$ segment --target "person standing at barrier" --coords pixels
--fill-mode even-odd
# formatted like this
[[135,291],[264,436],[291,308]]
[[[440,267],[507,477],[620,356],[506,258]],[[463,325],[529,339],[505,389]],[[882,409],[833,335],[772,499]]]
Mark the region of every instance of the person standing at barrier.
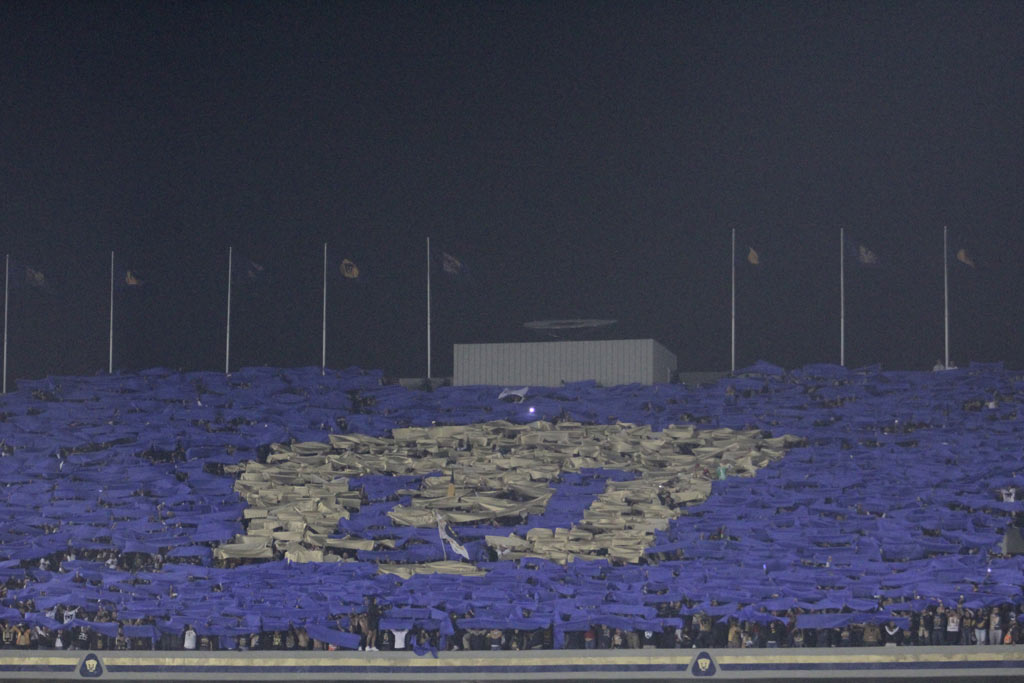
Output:
[[961,616],[958,609],[949,609],[947,616],[946,634],[945,645],[954,645],[959,644],[960,632],[960,626]]
[[987,633],[989,616],[988,611],[982,608],[977,611],[974,620],[974,645],[983,645],[987,644]]
[[711,647],[711,619],[702,612],[697,615],[697,619],[699,626],[699,632],[696,642],[696,646],[701,649]]
[[29,628],[26,624],[20,624],[16,629],[16,633],[15,644],[18,649],[26,650],[30,648],[31,642],[31,632]]
[[991,608],[989,617],[988,640],[989,643],[994,645],[1002,643],[1001,617],[998,608]]
[[959,645],[971,645],[974,634],[974,619],[972,611],[968,609],[962,609],[960,636]]
[[947,618],[944,607],[940,602],[933,616],[930,645],[940,645],[944,642]]
[[742,645],[741,629],[736,619],[731,619],[728,636],[728,642],[727,646],[730,648],[740,648]]
[[366,605],[365,621],[366,635],[366,651],[378,651],[377,644],[377,635],[379,628],[380,610],[373,596],[368,596],[364,601]]

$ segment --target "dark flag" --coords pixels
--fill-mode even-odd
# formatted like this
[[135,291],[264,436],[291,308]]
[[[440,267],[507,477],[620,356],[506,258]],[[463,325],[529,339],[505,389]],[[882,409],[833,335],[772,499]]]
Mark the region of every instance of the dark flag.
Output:
[[878,258],[874,251],[873,251],[863,244],[857,245],[856,259],[859,264],[866,266],[878,265]]
[[237,257],[237,263],[234,267],[235,279],[236,283],[243,284],[251,284],[256,282],[263,276],[265,268],[262,265],[243,255],[239,254]]
[[8,274],[10,287],[14,289],[28,288],[41,291],[50,291],[50,282],[41,269],[25,264],[11,258],[9,262],[9,270]]

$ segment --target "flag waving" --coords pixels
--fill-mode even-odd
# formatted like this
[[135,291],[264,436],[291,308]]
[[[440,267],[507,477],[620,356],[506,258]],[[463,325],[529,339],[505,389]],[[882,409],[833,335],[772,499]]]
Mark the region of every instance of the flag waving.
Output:
[[861,243],[857,248],[857,262],[863,265],[878,265],[878,258],[874,251],[873,251]]
[[260,279],[264,272],[264,266],[243,255],[239,254],[236,257],[237,263],[234,267],[234,276],[238,284],[250,284],[254,283]]
[[44,291],[49,291],[50,287],[50,282],[41,270],[35,267],[19,262],[12,257],[9,262],[9,266],[8,276],[11,289],[19,289],[25,287],[32,289]]
[[446,252],[442,252],[441,261],[443,271],[449,275],[456,276],[462,275],[465,269],[465,267],[461,260],[454,256]]
[[114,285],[116,290],[142,290],[147,281],[137,269],[128,269],[123,271],[119,271],[114,278]]
[[876,251],[865,243],[865,242],[852,241],[844,243],[844,257],[846,262],[851,264],[854,268],[869,269],[876,268],[882,266],[882,260]]
[[344,258],[339,265],[339,273],[347,280],[358,280],[360,277],[360,269],[352,259]]
[[451,535],[447,528],[447,523],[440,513],[435,510],[435,516],[438,526],[439,537],[444,544],[446,541],[454,553],[462,557],[468,561],[470,558],[469,554],[465,547],[455,540]]
[[432,260],[439,268],[442,273],[449,278],[454,279],[461,279],[467,276],[468,272],[466,264],[464,260],[450,251],[438,248],[432,249]]

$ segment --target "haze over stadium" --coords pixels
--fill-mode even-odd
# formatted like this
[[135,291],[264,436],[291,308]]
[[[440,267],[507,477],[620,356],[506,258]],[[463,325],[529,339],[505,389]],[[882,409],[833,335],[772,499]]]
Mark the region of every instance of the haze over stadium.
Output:
[[425,236],[466,265],[465,279],[438,282],[434,300],[435,374],[450,375],[452,343],[531,340],[525,321],[577,318],[617,319],[605,338],[656,338],[679,356],[683,370],[729,368],[729,232],[736,228],[743,267],[748,247],[759,253],[760,266],[741,268],[738,298],[738,366],[763,358],[786,367],[838,359],[838,233],[877,254],[878,268],[847,274],[847,365],[927,369],[942,355],[942,228],[949,225],[951,250],[967,249],[976,267],[956,263],[951,284],[952,358],[1022,364],[1021,131],[1024,9],[1017,2],[864,4],[740,3],[397,3],[216,4],[15,2],[0,7],[0,56],[4,62],[2,250],[47,275],[53,289],[45,299],[16,293],[11,302],[10,370],[14,378],[95,372],[106,366],[107,273],[110,250],[147,285],[120,304],[116,367],[214,369],[222,365],[227,246],[265,268],[254,290],[235,306],[236,365],[305,366],[319,363],[321,246],[330,244],[332,274],[348,258],[359,267],[359,287],[333,286],[329,302],[329,365],[382,368],[394,377],[425,375]]
[[[0,5],[0,61],[5,67],[0,134],[0,255],[8,255],[0,435],[0,674],[63,678],[159,674],[172,677],[273,676],[631,677],[812,675],[1021,676],[1024,638],[1024,531],[1022,218],[1024,6],[1016,2],[844,3],[645,2],[85,3],[41,1]],[[528,381],[514,375],[552,346],[551,361]],[[677,369],[707,380],[666,383]],[[177,656],[173,650],[219,651],[216,657]],[[601,342],[585,345],[511,343],[555,340]],[[812,649],[759,656],[775,646]]]

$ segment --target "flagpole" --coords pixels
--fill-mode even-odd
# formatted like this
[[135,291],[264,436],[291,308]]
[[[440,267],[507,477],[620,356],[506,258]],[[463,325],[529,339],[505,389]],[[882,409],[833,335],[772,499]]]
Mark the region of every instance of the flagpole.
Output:
[[321,374],[325,375],[326,359],[326,323],[327,301],[327,244],[325,241],[323,251],[323,289],[322,312],[322,347]]
[[225,358],[225,374],[229,376],[230,338],[231,310],[231,296],[232,274],[232,247],[229,245],[228,278],[226,320],[226,335]]
[[4,280],[5,284],[4,291],[4,321],[3,344],[3,389],[2,393],[6,395],[7,379],[7,351],[8,329],[8,303],[9,281],[9,254],[5,254]]
[[428,235],[426,240],[427,250],[427,379],[430,380],[432,375],[431,368],[431,276],[430,239]]
[[845,367],[845,274],[844,269],[845,261],[844,238],[844,229],[841,227],[840,234],[840,334],[841,338],[840,343],[840,365]]
[[736,232],[734,227],[732,230],[731,275],[731,372],[735,373],[736,341],[736,269],[735,254]]
[[944,268],[944,364],[946,369],[950,368],[949,347],[949,302],[948,279],[948,231],[947,226],[943,226],[943,246],[944,252],[943,256]]
[[109,320],[108,364],[108,374],[112,374],[113,348],[114,312],[114,251],[111,251],[110,276],[110,289],[109,300],[110,298],[109,309],[110,313]]

